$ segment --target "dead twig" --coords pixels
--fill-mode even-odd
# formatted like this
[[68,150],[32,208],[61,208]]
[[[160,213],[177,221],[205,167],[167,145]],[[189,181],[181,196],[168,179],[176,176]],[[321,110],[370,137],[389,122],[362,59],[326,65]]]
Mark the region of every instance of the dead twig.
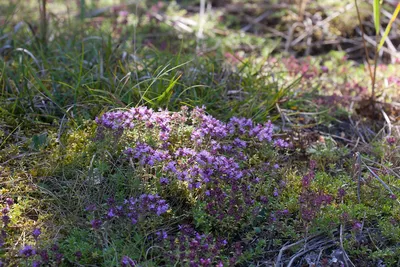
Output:
[[248,31],[253,25],[257,24],[272,14],[273,14],[273,11],[269,10],[268,10],[257,17],[253,20],[247,25],[243,27],[242,27],[241,31],[244,32]]
[[[364,165],[374,177],[378,180],[391,195],[395,195],[388,185],[372,170],[369,166],[364,163]],[[397,198],[396,200],[400,205],[400,202]]]

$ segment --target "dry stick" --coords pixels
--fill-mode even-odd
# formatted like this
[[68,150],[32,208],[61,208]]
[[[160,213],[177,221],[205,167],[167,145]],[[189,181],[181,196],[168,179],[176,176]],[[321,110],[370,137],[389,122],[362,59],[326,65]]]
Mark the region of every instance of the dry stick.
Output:
[[288,117],[282,110],[279,106],[278,102],[277,104],[276,102],[276,108],[282,119],[283,124],[282,126],[283,130],[285,128],[285,124],[286,120],[287,120],[289,124],[292,124],[291,120]]
[[242,28],[241,31],[245,32],[249,30],[253,25],[257,24],[266,18],[273,13],[271,10],[269,10],[265,12],[253,20],[247,25]]
[[[390,194],[394,195],[393,191],[390,188],[385,182],[381,179],[380,178],[369,166],[364,163],[364,165],[377,180],[384,186],[386,190],[390,192]],[[396,200],[400,205],[400,202],[397,198]]]
[[306,42],[307,46],[305,53],[306,57],[307,56],[310,54],[312,41],[313,27],[313,23],[311,19],[309,18],[307,18],[305,25],[306,26],[306,30],[308,34]]
[[280,250],[280,251],[276,260],[275,267],[279,267],[281,266],[280,263],[282,256],[283,252],[288,249],[292,247],[300,244],[304,242],[304,239],[303,239],[301,240],[300,240],[294,243],[287,245],[283,246]]
[[298,26],[301,26],[305,24],[297,22],[293,24],[289,29],[288,33],[288,37],[286,41],[285,48],[285,52],[288,52],[292,44],[292,42],[294,31]]
[[371,160],[367,158],[363,157],[362,158],[363,160],[371,162],[380,166],[386,169],[387,170],[388,170],[394,175],[398,178],[400,179],[400,175],[396,173],[393,169],[389,168],[388,168],[382,164]]
[[392,125],[390,120],[388,116],[382,108],[381,107],[381,111],[388,125],[388,134],[386,135],[390,136],[392,131]]
[[293,256],[289,262],[287,266],[288,267],[292,266],[292,265],[297,258],[307,253],[316,249],[321,245],[329,244],[331,242],[335,242],[332,240],[328,240],[324,239],[326,240],[321,240],[315,243],[313,246],[306,250],[300,251]]
[[341,224],[340,227],[340,246],[343,252],[345,257],[344,256],[345,261],[345,265],[348,266],[348,260],[351,264],[351,265],[355,267],[354,263],[351,261],[347,253],[344,248],[343,241],[343,224]]
[[[376,97],[375,96],[375,90],[376,76],[378,61],[378,59],[379,55],[378,50],[376,45],[374,59],[374,70],[372,84],[372,90],[371,101],[373,101],[374,102]],[[378,36],[377,34],[376,36],[376,42],[377,44],[379,43]]]
[[316,263],[319,263],[320,260],[323,252],[325,250],[328,248],[329,248],[335,245],[336,244],[330,244],[332,245],[328,245],[326,246],[321,248],[317,259]]
[[[389,49],[396,54],[397,53],[397,49],[396,48],[390,39],[389,36],[388,36],[385,41],[387,45],[388,49]],[[395,63],[395,58],[391,53],[391,60],[392,64]],[[382,37],[384,35],[384,31],[382,30],[381,29],[381,33]]]
[[203,33],[204,29],[205,19],[205,11],[206,1],[204,0],[200,0],[199,20],[199,28],[197,34],[197,45],[196,50],[199,51],[199,43],[200,39],[203,39],[204,37]]
[[[351,124],[355,131],[361,139],[363,143],[367,143],[364,138],[362,134],[359,131],[357,125],[355,125],[353,120],[352,119],[350,115],[348,115],[348,118],[351,123]],[[353,103],[353,101],[351,105],[352,107]]]
[[[398,58],[400,58],[400,57],[399,53],[394,52],[389,49],[385,47],[383,47],[380,49],[384,52],[385,52],[393,57]],[[377,46],[377,44],[375,40],[369,36],[364,34],[365,41],[369,43],[374,46]],[[357,31],[359,31],[358,28]]]
[[[311,28],[312,32],[315,29],[320,28],[324,26],[329,23],[329,22],[342,14],[353,7],[353,5],[352,4],[348,4],[347,6],[337,12],[334,13],[325,19],[319,22],[318,22],[314,25]],[[295,45],[308,36],[308,32],[305,32],[298,37],[290,44],[291,46]],[[294,26],[296,24],[295,22]]]
[[9,159],[5,161],[0,163],[0,165],[4,165],[13,160],[21,158],[26,156],[28,157],[34,155],[36,155],[41,153],[43,152],[34,152],[30,153],[23,153],[10,158]]
[[[332,15],[321,21],[312,26],[310,30],[312,31],[315,29],[320,28],[324,26],[337,17],[346,11],[352,8],[353,6],[352,4],[348,4],[348,5],[339,11],[335,13],[332,14]],[[293,43],[291,40],[290,46],[293,46],[297,44],[310,34],[306,31],[294,40]],[[296,22],[295,24],[292,25],[296,25]]]
[[26,54],[31,57],[40,70],[40,73],[43,74],[44,74],[44,69],[40,64],[39,62],[33,54],[28,50],[24,48],[16,48],[14,51],[22,52]]

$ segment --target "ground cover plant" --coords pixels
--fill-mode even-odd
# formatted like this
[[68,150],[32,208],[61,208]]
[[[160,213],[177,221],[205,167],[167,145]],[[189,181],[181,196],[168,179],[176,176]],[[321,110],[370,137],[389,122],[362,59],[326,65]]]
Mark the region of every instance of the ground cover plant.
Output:
[[[378,1],[358,1],[358,11],[352,1],[293,1],[171,1],[121,1],[117,4],[104,1],[0,1],[0,82],[0,266],[397,266],[400,261],[400,191],[399,61],[395,49],[398,44],[398,22],[390,18],[397,6],[388,1],[378,6]],[[377,28],[385,29],[389,25],[392,29],[379,53],[373,53],[379,42]],[[367,58],[375,58],[376,73],[372,85]],[[366,45],[372,54],[359,53]]]

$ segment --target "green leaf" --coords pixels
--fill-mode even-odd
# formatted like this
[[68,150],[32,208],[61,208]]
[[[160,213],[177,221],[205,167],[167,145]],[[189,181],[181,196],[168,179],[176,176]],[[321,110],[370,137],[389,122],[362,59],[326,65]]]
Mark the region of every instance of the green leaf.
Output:
[[32,140],[31,147],[36,150],[38,150],[46,145],[47,145],[47,133],[43,133],[45,134],[35,135],[32,138]]

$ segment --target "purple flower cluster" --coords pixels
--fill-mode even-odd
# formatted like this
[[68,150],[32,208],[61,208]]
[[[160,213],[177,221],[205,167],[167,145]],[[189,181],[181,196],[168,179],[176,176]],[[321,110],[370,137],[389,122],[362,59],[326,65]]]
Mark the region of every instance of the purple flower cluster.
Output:
[[[323,192],[316,192],[310,189],[310,182],[314,179],[315,175],[316,161],[311,160],[309,164],[309,172],[303,177],[302,182],[302,192],[299,197],[300,210],[301,216],[304,221],[309,222],[313,220],[320,211],[322,207],[331,204],[334,198],[330,195]],[[339,190],[339,197],[343,197],[345,194],[344,190]]]
[[198,144],[202,143],[204,138],[208,136],[212,138],[221,139],[227,136],[228,132],[227,125],[220,121],[209,115],[205,114],[205,108],[200,108],[196,107],[192,113],[192,119],[194,123],[197,127],[191,134],[191,140]]
[[128,218],[132,224],[136,224],[140,218],[145,218],[146,216],[150,216],[155,215],[160,216],[168,211],[169,207],[168,203],[158,195],[147,194],[143,194],[136,198],[132,197],[124,200],[123,205],[116,205],[114,199],[109,199],[108,204],[108,209],[102,217],[102,219],[95,219],[91,220],[90,224],[93,229],[99,229],[102,225],[104,221],[110,220],[114,218]]
[[308,188],[311,182],[315,177],[315,173],[314,170],[316,167],[316,162],[312,160],[311,160],[309,164],[309,172],[305,175],[303,176],[302,180],[302,184],[303,188]]
[[[120,131],[132,129],[139,127],[141,129],[157,129],[159,140],[166,142],[170,139],[170,134],[174,131],[175,126],[182,126],[188,121],[187,112],[187,108],[184,107],[181,112],[173,113],[166,111],[155,112],[151,109],[143,106],[123,111],[120,110],[106,113],[96,119],[96,123],[101,126],[108,129]],[[235,135],[244,136],[256,138],[260,141],[272,142],[273,126],[270,121],[262,125],[256,124],[250,119],[233,117],[228,123],[224,123],[217,119],[205,113],[205,108],[195,107],[189,116],[195,129],[191,133],[191,140],[198,145],[202,144],[204,139],[221,139]],[[240,146],[245,146],[245,142],[237,138],[236,143]],[[285,147],[287,143],[278,141]]]
[[5,202],[5,206],[3,207],[1,211],[2,215],[2,221],[5,229],[6,226],[7,227],[11,220],[10,219],[9,213],[13,204],[14,204],[14,200],[11,198],[6,198],[4,202]]
[[163,240],[164,245],[167,249],[165,253],[166,259],[172,262],[180,262],[180,265],[193,267],[208,266],[233,266],[237,262],[237,258],[242,254],[242,249],[240,243],[237,243],[233,246],[234,250],[231,256],[227,259],[222,260],[221,256],[228,247],[228,242],[221,238],[216,238],[209,234],[207,235],[198,233],[189,225],[181,225],[179,228],[179,232],[176,237],[171,237]]
[[24,248],[20,250],[20,255],[26,257],[30,257],[36,254],[36,250],[31,246],[30,245],[26,245],[25,247],[24,245]]
[[273,124],[269,121],[262,125],[260,124],[254,124],[251,119],[243,118],[232,117],[227,125],[228,130],[231,135],[235,134],[240,135],[247,135],[250,137],[254,137],[258,139],[258,141],[266,141],[271,142],[273,133]]
[[[19,252],[20,256],[27,258],[32,258],[32,266],[60,266],[64,256],[63,254],[59,252],[59,248],[57,244],[53,244],[49,249],[40,249],[36,246],[34,247],[30,245],[25,245]],[[32,234],[36,239],[41,233],[41,229],[37,228],[33,230]]]
[[[14,204],[14,200],[11,198],[5,198],[2,202],[4,203],[4,207],[1,210],[2,215],[1,218],[3,225],[2,229],[1,227],[0,238],[0,248],[3,247],[6,241],[7,235],[7,233],[5,229],[8,227],[11,221],[11,219],[9,215],[11,209]],[[2,199],[2,197],[0,194],[0,199]]]
[[312,190],[305,190],[307,191],[303,191],[299,198],[301,216],[304,221],[309,222],[313,220],[320,211],[322,207],[331,204],[333,200],[333,198],[331,195],[320,192],[319,193],[311,191]]
[[141,165],[148,165],[152,166],[157,162],[161,162],[165,160],[169,159],[169,155],[167,151],[157,150],[153,149],[152,147],[145,143],[137,143],[136,147],[134,149],[130,148],[129,148],[125,150],[125,154],[134,158],[138,160]]
[[148,214],[155,214],[158,216],[160,216],[168,211],[169,207],[168,203],[159,196],[157,195],[146,194],[142,194],[139,198],[131,198],[125,201],[125,204],[128,211],[127,216],[133,224],[137,223],[139,216],[144,216]]
[[121,130],[129,128],[132,128],[136,125],[132,122],[135,120],[144,121],[149,121],[154,111],[145,107],[140,107],[138,108],[133,108],[128,111],[119,111],[109,112],[104,114],[100,117],[96,119],[96,123],[110,129],[117,130]]
[[[113,133],[123,132],[119,140],[121,147],[125,147],[124,153],[130,161],[143,167],[151,166],[143,170],[152,172],[148,176],[156,178],[148,180],[155,190],[161,189],[163,193],[178,189],[178,192],[185,192],[184,198],[195,198],[196,202],[189,211],[192,215],[199,230],[210,229],[224,233],[240,230],[257,217],[262,209],[267,210],[265,206],[269,203],[269,196],[280,197],[280,191],[272,182],[265,178],[265,171],[277,174],[272,168],[279,169],[279,164],[269,161],[270,151],[276,148],[287,148],[291,145],[282,139],[273,140],[273,124],[269,121],[263,124],[257,124],[250,119],[233,117],[226,123],[206,114],[205,108],[196,107],[190,112],[184,107],[181,112],[171,113],[164,111],[155,112],[145,107],[139,107],[124,111],[109,112],[96,119],[101,131],[108,129]],[[237,255],[241,253],[240,245],[236,247],[230,262],[223,262],[219,255],[225,250],[226,242],[212,237],[199,234],[188,226],[183,226],[178,234],[167,235],[165,231],[158,231],[156,240],[163,242],[169,241],[169,258],[175,262],[179,261],[182,265],[195,266],[214,266],[235,265]],[[107,211],[100,219],[94,219],[91,223],[94,229],[100,228],[105,220],[110,220],[114,218],[127,217],[134,224],[150,216],[159,216],[167,212],[171,207],[158,195],[144,194],[143,195],[126,199],[122,205],[118,206],[114,203],[109,203]],[[289,212],[285,211],[270,212],[275,217],[281,217]],[[257,167],[249,161],[252,157],[260,162]],[[127,258],[123,258],[123,266],[131,266]],[[268,166],[265,170],[258,166]]]
[[282,139],[278,139],[274,141],[274,146],[277,147],[282,148],[286,148],[290,147],[290,144]]
[[108,129],[122,131],[128,129],[132,129],[136,127],[144,127],[143,129],[158,129],[158,137],[163,141],[168,141],[171,131],[171,124],[178,123],[178,124],[183,123],[186,121],[185,111],[171,115],[171,113],[167,111],[163,111],[155,112],[151,109],[144,106],[133,108],[126,110],[122,111],[122,110],[112,112],[108,112],[104,114],[100,117],[96,118],[96,123],[101,126]]

